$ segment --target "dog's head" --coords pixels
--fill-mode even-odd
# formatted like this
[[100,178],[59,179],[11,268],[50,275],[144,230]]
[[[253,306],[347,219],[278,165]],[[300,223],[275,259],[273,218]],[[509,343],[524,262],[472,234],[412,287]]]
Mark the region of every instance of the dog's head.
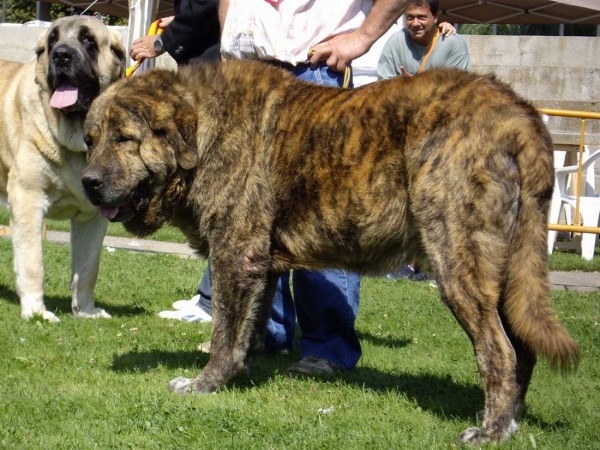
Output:
[[59,19],[40,35],[36,49],[37,57],[36,82],[51,95],[50,106],[66,114],[85,114],[94,99],[111,84],[125,74],[125,51],[118,32],[108,28],[97,19],[89,16],[73,16]]
[[196,166],[198,159],[196,138],[197,116],[195,109],[172,89],[174,73],[155,71],[145,75],[124,79],[112,86],[92,104],[85,123],[85,139],[89,154],[88,165],[83,173],[82,182],[89,199],[95,205],[99,206],[102,215],[112,221],[127,222],[126,227],[137,234],[149,234],[162,225],[163,203],[172,200],[178,193],[172,191],[181,188],[180,178],[183,174]]

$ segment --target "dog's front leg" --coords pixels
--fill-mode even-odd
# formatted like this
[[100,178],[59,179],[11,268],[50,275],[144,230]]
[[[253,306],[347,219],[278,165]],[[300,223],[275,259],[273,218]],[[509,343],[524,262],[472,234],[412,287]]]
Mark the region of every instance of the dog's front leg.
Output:
[[42,226],[45,213],[49,207],[47,198],[43,192],[24,190],[20,185],[20,181],[15,179],[19,176],[11,174],[8,187],[9,193],[10,223],[13,247],[14,268],[16,275],[16,288],[21,302],[21,318],[28,319],[37,315],[51,322],[60,321],[54,313],[46,310],[43,299],[43,286],[44,274],[42,244]]
[[98,214],[93,220],[81,222],[71,219],[71,256],[72,278],[71,282],[72,298],[72,310],[75,317],[92,318],[111,318],[109,314],[101,308],[96,308],[94,302],[94,288],[97,281],[102,244],[106,232],[108,221]]
[[213,313],[210,360],[202,372],[194,380],[180,377],[170,381],[168,389],[181,394],[193,393],[210,393],[225,385],[231,378],[249,367],[255,354],[261,350],[264,333],[277,283],[278,275],[268,272],[268,263],[248,264],[247,251],[241,260],[234,258],[211,256],[213,276]]

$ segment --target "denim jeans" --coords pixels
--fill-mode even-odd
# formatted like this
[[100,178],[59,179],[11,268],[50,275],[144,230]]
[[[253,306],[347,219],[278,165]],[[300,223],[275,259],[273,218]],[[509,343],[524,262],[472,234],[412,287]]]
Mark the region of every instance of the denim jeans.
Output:
[[[340,270],[327,270],[312,272],[301,270],[294,270],[290,289],[290,273],[283,274],[279,280],[270,317],[267,324],[267,332],[265,340],[265,352],[293,350],[295,345],[295,330],[296,316],[302,333],[301,342],[301,357],[314,356],[328,360],[344,370],[354,368],[361,355],[361,346],[354,326],[358,311],[360,288],[360,275]],[[313,70],[308,66],[297,67],[291,71],[297,78],[318,84],[329,86],[342,87],[344,74],[332,71],[322,62],[317,69]],[[212,295],[210,267],[204,274],[198,290],[201,306],[210,313],[210,299]]]

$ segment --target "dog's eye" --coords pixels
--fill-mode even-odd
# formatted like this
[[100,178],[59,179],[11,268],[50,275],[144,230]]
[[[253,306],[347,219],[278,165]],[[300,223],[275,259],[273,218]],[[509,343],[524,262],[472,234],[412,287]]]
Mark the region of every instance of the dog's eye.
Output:
[[85,137],[84,140],[85,145],[87,146],[88,152],[91,152],[93,148],[93,142],[91,138],[87,137]]
[[123,136],[119,136],[118,141],[119,144],[124,144],[132,141],[128,138]]
[[85,34],[82,38],[82,43],[87,46],[95,46],[96,44],[95,40],[93,36],[89,34]]
[[47,42],[48,48],[49,50],[53,50],[52,49],[58,40],[58,31],[55,29],[49,34]]

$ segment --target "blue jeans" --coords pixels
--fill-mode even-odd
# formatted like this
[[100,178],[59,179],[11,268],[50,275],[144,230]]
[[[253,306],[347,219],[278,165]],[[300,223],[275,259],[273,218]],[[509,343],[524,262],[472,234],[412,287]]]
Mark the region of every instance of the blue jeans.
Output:
[[[283,274],[279,279],[270,317],[267,324],[267,332],[265,340],[265,352],[293,350],[295,346],[295,330],[296,316],[302,333],[301,342],[301,357],[314,356],[325,359],[337,365],[340,369],[347,370],[355,367],[361,355],[361,346],[354,326],[358,311],[360,288],[360,275],[340,270],[326,270],[315,272],[294,270],[292,280],[292,288],[290,289],[290,273]],[[313,70],[308,66],[297,67],[291,71],[297,78],[317,84],[338,87],[342,86],[344,74],[332,71],[322,62],[317,69]],[[201,296],[200,305],[209,312],[212,293],[210,267],[204,274],[198,292]]]

